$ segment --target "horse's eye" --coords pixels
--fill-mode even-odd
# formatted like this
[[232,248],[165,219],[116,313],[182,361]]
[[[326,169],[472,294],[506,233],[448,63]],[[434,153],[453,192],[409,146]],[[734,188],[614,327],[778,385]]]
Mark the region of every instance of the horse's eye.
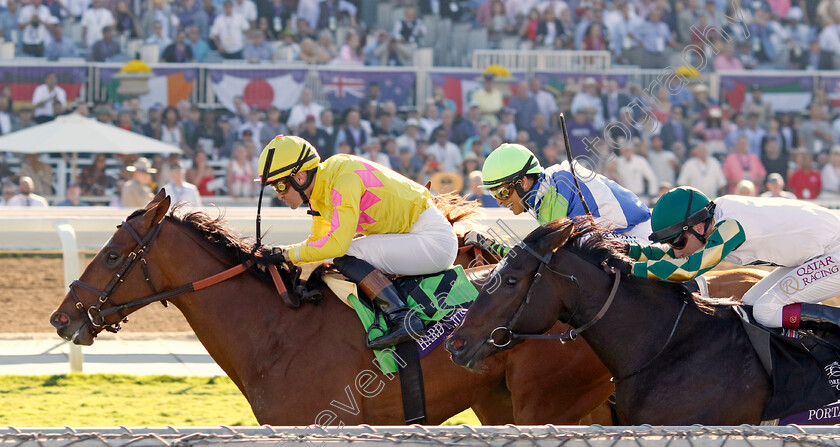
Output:
[[119,255],[117,253],[111,252],[107,254],[107,261],[111,263],[115,262],[119,259]]
[[510,277],[506,280],[507,284],[507,285],[512,286],[516,284],[517,282],[516,278]]

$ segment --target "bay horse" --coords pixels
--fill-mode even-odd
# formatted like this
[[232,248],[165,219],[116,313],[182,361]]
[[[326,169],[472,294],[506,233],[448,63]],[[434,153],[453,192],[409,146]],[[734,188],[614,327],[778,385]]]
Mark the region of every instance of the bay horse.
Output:
[[616,408],[619,424],[688,425],[694,424],[721,425],[756,424],[760,422],[764,404],[770,392],[769,379],[736,314],[710,305],[735,303],[700,299],[690,295],[683,285],[629,277],[615,280],[599,266],[606,258],[619,257],[626,261],[619,243],[609,238],[592,222],[578,223],[578,232],[571,220],[557,220],[533,231],[493,271],[498,287],[484,287],[462,322],[445,344],[454,362],[471,369],[478,368],[495,354],[518,344],[526,334],[541,334],[561,320],[576,328],[566,339],[573,339],[579,331],[616,379]]
[[[90,345],[103,329],[115,331],[121,319],[143,305],[157,301],[163,295],[181,311],[204,347],[245,396],[260,424],[285,425],[377,424],[392,425],[403,424],[400,388],[393,375],[383,374],[373,362],[373,353],[364,346],[365,334],[354,311],[342,303],[329,289],[321,288],[322,300],[293,310],[283,305],[272,282],[260,267],[252,245],[238,238],[220,221],[199,213],[181,213],[177,206],[169,213],[170,199],[162,190],[145,208],[131,213],[87,267],[50,319],[60,336],[77,344]],[[452,363],[445,349],[438,348],[422,360],[429,424],[438,424],[471,406],[483,424],[574,424],[601,405],[612,390],[606,369],[591,369],[591,365],[601,365],[592,351],[584,345],[551,346],[558,362],[548,367],[543,350],[527,344],[485,363],[484,374],[474,374]],[[246,272],[216,283],[215,275],[237,268]],[[238,266],[248,263],[256,263],[247,268]]]

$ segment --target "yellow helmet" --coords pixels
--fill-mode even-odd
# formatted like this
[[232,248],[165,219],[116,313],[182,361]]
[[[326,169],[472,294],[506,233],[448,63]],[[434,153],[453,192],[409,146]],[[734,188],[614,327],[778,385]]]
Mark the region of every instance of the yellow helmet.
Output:
[[[257,173],[261,176],[256,180],[260,181],[264,180],[268,184],[285,177],[296,174],[297,172],[315,169],[319,164],[321,159],[314,146],[304,139],[296,136],[278,135],[268,143],[260,154]],[[273,153],[265,180],[262,178],[271,151]]]

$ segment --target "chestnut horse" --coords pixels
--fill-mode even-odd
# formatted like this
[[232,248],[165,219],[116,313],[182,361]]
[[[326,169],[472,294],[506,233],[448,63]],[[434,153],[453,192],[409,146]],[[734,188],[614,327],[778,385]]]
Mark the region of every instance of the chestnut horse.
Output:
[[483,289],[460,325],[445,343],[455,363],[474,369],[498,352],[516,345],[531,334],[539,334],[555,325],[558,320],[567,321],[576,328],[566,339],[575,339],[578,332],[586,339],[616,378],[616,409],[620,424],[689,425],[693,424],[720,425],[756,424],[760,422],[770,385],[768,377],[737,316],[729,311],[715,312],[709,305],[718,302],[691,297],[683,285],[607,275],[599,265],[606,258],[621,256],[618,243],[610,239],[592,223],[584,221],[574,235],[572,222],[559,220],[534,230],[492,273],[499,287]]
[[[251,254],[254,248],[233,235],[222,223],[199,212],[182,216],[177,208],[167,215],[171,199],[162,191],[148,206],[131,214],[92,261],[50,319],[60,336],[77,344],[90,345],[102,329],[114,330],[124,316],[164,295],[182,313],[208,352],[244,394],[260,424],[283,425],[378,424],[403,424],[400,389],[394,375],[381,374],[364,342],[364,333],[354,311],[342,303],[327,289],[320,289],[324,297],[316,304],[307,304],[293,310],[283,306],[270,280],[261,267],[249,267],[247,272],[216,283],[208,278],[248,262],[260,262]],[[427,422],[436,425],[471,406],[483,424],[573,424],[601,405],[612,390],[607,372],[586,345],[531,343],[489,361],[481,374],[474,374],[452,363],[444,349],[438,348],[422,360],[427,401]],[[610,419],[599,419],[592,422],[608,423]]]

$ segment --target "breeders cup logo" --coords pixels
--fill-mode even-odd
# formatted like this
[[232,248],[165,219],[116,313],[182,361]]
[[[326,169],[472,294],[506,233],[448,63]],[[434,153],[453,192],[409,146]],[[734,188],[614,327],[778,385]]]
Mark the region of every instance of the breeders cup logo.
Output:
[[840,391],[840,364],[836,361],[824,367],[826,376],[828,377],[828,381],[831,386]]
[[840,269],[830,255],[823,258],[816,260],[797,269],[796,272],[797,277],[802,280],[802,285],[806,286],[819,280],[827,276],[837,273]]

